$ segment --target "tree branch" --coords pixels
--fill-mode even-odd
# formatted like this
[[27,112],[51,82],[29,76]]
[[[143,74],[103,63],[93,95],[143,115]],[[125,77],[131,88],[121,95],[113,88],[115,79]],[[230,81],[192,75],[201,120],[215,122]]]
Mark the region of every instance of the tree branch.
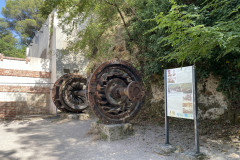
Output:
[[132,39],[132,38],[129,31],[128,31],[126,22],[122,13],[119,7],[115,1],[115,0],[114,1],[114,5],[116,8],[118,12],[119,13],[123,23],[126,31],[130,39]]

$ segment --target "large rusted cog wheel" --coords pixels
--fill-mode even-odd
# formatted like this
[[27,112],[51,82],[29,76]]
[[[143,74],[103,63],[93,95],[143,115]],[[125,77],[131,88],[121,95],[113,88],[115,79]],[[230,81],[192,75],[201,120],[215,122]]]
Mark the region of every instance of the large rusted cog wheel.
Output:
[[128,63],[124,61],[118,60],[111,60],[113,61],[108,61],[102,64],[95,70],[90,79],[88,83],[88,101],[90,106],[93,111],[103,123],[108,124],[126,123],[127,122],[134,118],[141,108],[143,102],[144,92],[143,92],[141,79],[138,74],[135,68],[134,68]]
[[86,78],[78,74],[67,74],[60,77],[55,83],[52,92],[52,98],[54,103],[58,109],[64,112],[78,113],[83,111],[87,107],[86,94],[85,95],[86,89],[86,85],[87,81]]

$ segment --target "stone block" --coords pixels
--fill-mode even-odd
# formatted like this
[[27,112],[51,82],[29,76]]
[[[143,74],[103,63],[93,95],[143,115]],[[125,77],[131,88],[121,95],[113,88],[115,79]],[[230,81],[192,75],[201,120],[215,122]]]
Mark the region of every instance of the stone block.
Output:
[[182,152],[184,153],[179,153],[178,158],[180,160],[203,160],[207,158],[206,155],[205,155],[202,153],[197,154],[194,152]]
[[90,115],[86,113],[75,114],[63,113],[59,113],[59,115],[62,119],[77,120],[89,120],[90,119]]
[[86,113],[81,113],[83,114],[79,114],[79,120],[89,120],[90,116],[90,115]]
[[173,146],[169,144],[162,144],[164,145],[160,145],[159,148],[156,149],[155,152],[162,155],[167,155],[172,153],[176,151],[176,147]]
[[72,120],[78,120],[79,119],[79,115],[77,114],[68,114],[67,117],[67,119]]
[[108,142],[125,138],[128,136],[133,134],[134,132],[134,130],[132,124],[127,123],[123,124],[116,124],[108,125],[100,123],[94,122],[91,125],[91,126],[90,130],[95,131],[93,130],[97,130],[99,134],[103,134],[103,136],[105,136]]

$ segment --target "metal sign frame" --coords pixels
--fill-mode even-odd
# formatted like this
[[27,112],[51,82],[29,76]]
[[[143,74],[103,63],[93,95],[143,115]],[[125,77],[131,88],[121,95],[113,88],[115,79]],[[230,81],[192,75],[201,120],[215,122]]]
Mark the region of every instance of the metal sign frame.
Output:
[[[198,125],[198,113],[197,96],[197,88],[196,75],[196,71],[195,66],[192,66],[192,73],[193,97],[193,112],[194,122],[195,140],[195,146],[196,154],[199,154],[200,152],[199,142]],[[167,145],[171,144],[169,142],[169,116],[166,115],[168,115],[167,98],[168,93],[167,92],[167,70],[169,69],[165,69],[164,72],[164,78],[165,96],[165,144]]]

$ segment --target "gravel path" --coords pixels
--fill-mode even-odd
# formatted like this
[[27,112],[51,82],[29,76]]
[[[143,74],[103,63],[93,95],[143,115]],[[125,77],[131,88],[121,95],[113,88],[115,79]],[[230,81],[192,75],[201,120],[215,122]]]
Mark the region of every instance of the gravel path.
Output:
[[[159,146],[164,143],[164,128],[159,126],[143,125],[134,125],[135,130],[135,134],[132,136],[123,140],[114,141],[109,143],[102,140],[96,140],[93,135],[89,135],[88,133],[92,120],[78,121],[70,121],[65,119],[47,118],[32,118],[21,120],[17,120],[10,122],[4,121],[0,122],[0,159],[3,160],[77,160],[159,160],[172,160],[176,159],[175,154],[169,155],[162,155],[157,153]],[[240,152],[239,147],[230,147],[224,153],[223,149],[231,145],[226,145],[222,148],[220,143],[216,141],[212,141],[203,137],[202,140],[206,143],[200,147],[201,149],[208,154],[210,159],[240,159]],[[170,138],[173,144],[186,151],[191,150],[194,146],[194,138],[192,133],[187,132],[171,131]],[[185,145],[182,144],[184,140]]]

